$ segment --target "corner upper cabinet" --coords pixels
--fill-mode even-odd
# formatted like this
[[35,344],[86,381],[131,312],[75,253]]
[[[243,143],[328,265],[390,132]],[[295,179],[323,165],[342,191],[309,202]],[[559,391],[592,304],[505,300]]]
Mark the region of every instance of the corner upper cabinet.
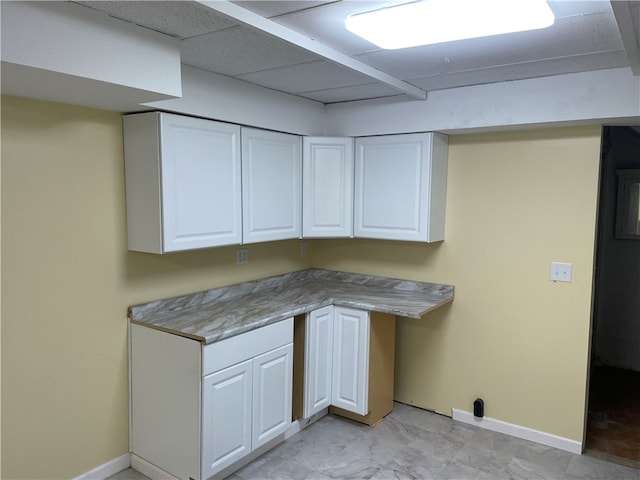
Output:
[[128,240],[129,250],[153,253],[164,253],[226,245],[240,244],[242,240],[241,225],[241,187],[240,126],[159,112],[149,112],[123,116]]
[[353,237],[353,196],[354,142],[352,138],[332,137],[303,137],[303,237],[314,238]]
[[302,141],[300,136],[250,128],[242,128],[242,167],[243,243],[252,243],[297,238],[301,237],[301,199]]
[[448,145],[448,136],[435,133],[410,134],[356,138],[355,170],[354,233],[355,237],[425,242],[434,242],[444,240]]

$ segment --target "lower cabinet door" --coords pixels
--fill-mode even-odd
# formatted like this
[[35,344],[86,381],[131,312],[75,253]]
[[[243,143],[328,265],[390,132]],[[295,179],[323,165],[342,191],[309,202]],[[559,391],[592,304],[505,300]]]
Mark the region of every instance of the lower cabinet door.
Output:
[[365,311],[335,306],[334,311],[333,372],[332,399],[332,405],[360,415],[366,415],[368,411],[369,344],[370,332],[369,314]]
[[311,312],[307,314],[305,330],[306,334],[304,378],[304,418],[308,418],[325,408],[329,407],[332,399],[333,355],[334,306],[327,306]]
[[257,448],[286,431],[291,422],[292,412],[292,376],[293,344],[291,343],[254,358],[253,364],[253,449]]
[[252,406],[253,366],[252,359],[203,377],[202,433],[202,479],[206,479],[251,452]]

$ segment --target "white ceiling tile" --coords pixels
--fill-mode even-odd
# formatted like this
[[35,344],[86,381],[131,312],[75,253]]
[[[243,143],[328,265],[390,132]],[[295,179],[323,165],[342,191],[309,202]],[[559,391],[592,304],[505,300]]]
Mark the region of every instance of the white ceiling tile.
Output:
[[333,3],[309,10],[294,13],[275,18],[274,21],[306,35],[345,54],[350,55],[378,50],[378,47],[352,33],[345,28],[345,19],[351,14],[390,6],[407,0],[383,1],[358,1],[348,0]]
[[357,56],[357,59],[385,72],[403,79],[477,69],[493,66],[500,66],[547,59],[567,57],[595,52],[617,51],[624,48],[611,11],[603,13],[569,17],[558,20],[554,26],[549,29],[525,32],[411,48],[399,50],[382,50]]
[[548,0],[548,3],[557,19],[558,18],[576,15],[580,15],[592,13],[611,11],[610,0]]
[[316,55],[265,34],[246,27],[236,27],[229,29],[181,41],[182,62],[186,64],[210,71],[227,75],[236,75],[276,68],[294,64],[316,61],[320,58]]
[[238,24],[195,2],[177,1],[78,1],[77,3],[102,11],[114,17],[151,29],[180,38],[186,38],[232,27]]
[[371,83],[371,78],[327,61],[318,61],[311,63],[301,64],[243,75],[236,77],[243,80],[270,88],[293,93],[365,84]]
[[235,0],[231,3],[235,3],[253,12],[268,18],[302,10],[313,8],[325,4],[334,2],[336,0],[326,0],[322,1],[308,0]]
[[[276,0],[233,0],[238,4],[257,14],[270,18],[275,22],[393,76],[428,90],[625,66],[628,62],[609,0],[549,0],[556,17],[556,23],[549,29],[398,50],[385,51],[345,30],[344,21],[349,14],[386,7],[411,0]],[[326,61],[319,56],[246,26],[241,26],[213,10],[193,1],[77,1],[125,21],[181,38],[182,63],[228,76],[237,76],[243,80],[325,103],[330,103],[396,95],[395,90],[359,73]],[[640,39],[640,1],[630,1],[630,6],[636,34]]]
[[299,95],[306,98],[328,104],[334,103],[384,97],[395,96],[399,95],[398,91],[385,85],[376,83],[362,85],[320,90],[308,92],[300,92]]
[[624,51],[588,54],[559,59],[552,59],[466,71],[454,72],[420,78],[411,78],[409,82],[428,91],[446,89],[455,87],[509,81],[594,70],[623,67],[628,65],[628,60]]

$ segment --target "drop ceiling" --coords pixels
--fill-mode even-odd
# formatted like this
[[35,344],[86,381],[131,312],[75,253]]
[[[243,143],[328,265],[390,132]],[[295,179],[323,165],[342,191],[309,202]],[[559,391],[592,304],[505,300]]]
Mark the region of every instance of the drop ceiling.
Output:
[[[546,29],[397,50],[382,50],[346,30],[343,21],[350,14],[404,2],[398,1],[310,1],[235,1],[231,8],[242,7],[250,12],[251,21],[241,21],[216,11],[216,2],[168,1],[87,1],[73,2],[111,16],[177,38],[181,47],[181,60],[183,64],[224,75],[254,84],[327,104],[385,97],[408,98],[398,83],[427,92],[457,87],[629,66],[635,75],[639,75],[640,2],[608,1],[548,1],[557,18],[554,25]],[[263,22],[288,33],[285,41],[264,30]],[[328,57],[302,47],[310,43],[332,53]],[[306,42],[295,42],[302,37]]]

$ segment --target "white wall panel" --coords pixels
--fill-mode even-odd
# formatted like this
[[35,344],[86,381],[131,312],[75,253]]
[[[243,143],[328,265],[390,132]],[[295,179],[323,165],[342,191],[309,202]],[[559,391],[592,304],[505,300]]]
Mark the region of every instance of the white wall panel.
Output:
[[517,128],[527,126],[544,127],[560,125],[592,123],[640,124],[640,77],[634,77],[629,69],[621,68],[533,79],[457,88],[430,92],[426,101],[399,101],[395,99],[384,99],[328,105],[326,109],[327,135],[359,136],[394,133],[433,131],[451,134],[472,131]]
[[318,102],[307,100],[253,85],[224,76],[183,65],[183,94],[181,98],[152,102],[145,105],[151,108],[167,110],[180,113],[202,116],[208,118],[303,135],[322,135],[325,129],[324,116],[325,106]]
[[66,2],[2,2],[2,93],[93,106],[112,110],[125,106],[119,96],[137,94],[130,99],[138,103],[179,96],[181,92],[180,48],[177,40],[162,34],[143,29],[84,7]]

